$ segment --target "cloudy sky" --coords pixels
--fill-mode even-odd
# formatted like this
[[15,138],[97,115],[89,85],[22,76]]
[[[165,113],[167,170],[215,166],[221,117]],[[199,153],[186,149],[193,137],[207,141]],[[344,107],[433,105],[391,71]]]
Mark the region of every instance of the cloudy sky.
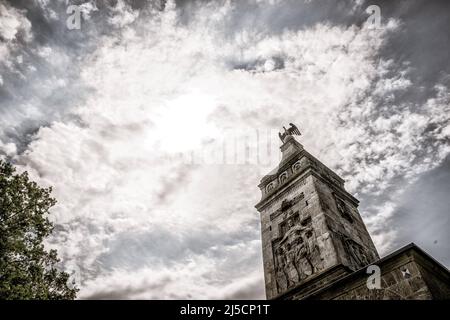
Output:
[[[65,269],[74,273],[81,289],[79,298],[264,298],[259,218],[254,206],[260,198],[259,179],[272,168],[270,163],[203,163],[176,156],[204,150],[227,136],[241,137],[250,132],[274,132],[291,121],[298,125],[303,134],[300,140],[304,147],[345,179],[347,190],[361,200],[360,210],[381,256],[413,241],[445,265],[450,267],[449,214],[450,158],[450,1],[390,1],[250,0],[246,1],[40,0],[0,0],[0,156],[13,162],[44,186],[53,186],[58,203],[51,216],[57,227],[47,246],[57,248]],[[365,8],[377,4],[381,10],[380,25],[374,24]],[[78,11],[81,15],[79,29],[72,19]]]

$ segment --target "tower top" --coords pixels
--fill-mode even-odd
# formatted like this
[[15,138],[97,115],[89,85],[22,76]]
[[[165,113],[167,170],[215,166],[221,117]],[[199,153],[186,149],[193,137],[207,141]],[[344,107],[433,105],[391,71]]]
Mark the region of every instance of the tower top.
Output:
[[[303,145],[296,140],[295,135],[300,135],[300,132],[294,124],[290,123],[290,128],[286,129],[283,125],[284,133],[279,133],[280,140],[284,143],[280,146],[281,156],[281,160],[277,167],[264,176],[261,180],[259,185],[262,195],[260,202],[255,206],[260,209],[274,200],[280,195],[284,193],[284,189],[288,189],[292,185],[292,181],[297,179],[301,176],[307,175],[311,173],[322,177],[327,180],[337,188],[344,190],[344,180],[320,161],[304,149]],[[358,200],[347,194],[356,205]]]
[[283,125],[284,132],[278,134],[280,139],[284,144],[288,138],[293,136],[294,135],[301,135],[301,133],[297,127],[297,126],[292,123],[289,123],[290,126],[287,130]]

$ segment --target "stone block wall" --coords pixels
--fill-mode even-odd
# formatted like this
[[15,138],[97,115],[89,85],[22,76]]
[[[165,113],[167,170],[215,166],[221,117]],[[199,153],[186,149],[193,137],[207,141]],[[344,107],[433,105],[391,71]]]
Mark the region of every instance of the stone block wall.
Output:
[[368,289],[367,281],[369,275],[366,267],[342,278],[304,298],[308,299],[329,300],[420,300],[443,299],[450,299],[450,273],[447,268],[441,265],[414,244],[409,245],[378,261],[373,264],[379,266],[381,273],[381,288]]

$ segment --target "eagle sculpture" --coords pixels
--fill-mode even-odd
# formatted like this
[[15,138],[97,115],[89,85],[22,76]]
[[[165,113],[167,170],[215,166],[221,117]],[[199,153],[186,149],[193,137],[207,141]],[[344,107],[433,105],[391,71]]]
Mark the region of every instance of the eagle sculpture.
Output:
[[287,136],[298,135],[302,135],[297,127],[297,126],[292,123],[289,123],[290,126],[287,130],[283,125],[284,132],[282,133],[278,133],[280,139],[284,144],[284,140]]

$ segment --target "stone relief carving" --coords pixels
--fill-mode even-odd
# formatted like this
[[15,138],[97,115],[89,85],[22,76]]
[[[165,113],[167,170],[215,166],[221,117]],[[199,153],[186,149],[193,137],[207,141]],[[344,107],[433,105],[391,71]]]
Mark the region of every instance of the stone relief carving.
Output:
[[282,184],[287,180],[288,176],[287,172],[282,172],[284,173],[280,174],[279,179],[280,185]]
[[344,218],[351,223],[353,223],[353,218],[351,214],[349,209],[346,204],[343,200],[339,198],[335,195],[335,199],[337,208],[342,217]]
[[351,259],[354,264],[359,267],[363,267],[369,264],[370,263],[365,250],[362,246],[353,240],[347,238],[345,242],[345,247],[346,245],[347,252],[349,252]]
[[293,123],[289,123],[290,126],[287,130],[283,125],[284,132],[282,133],[278,133],[280,140],[284,143],[286,142],[286,138],[289,136],[296,135],[301,135],[301,134],[298,128]]
[[296,204],[305,197],[303,192],[298,195],[294,197],[290,200],[286,199],[283,200],[279,209],[274,212],[270,215],[270,219],[272,220],[280,215]]
[[299,171],[301,169],[302,165],[300,161],[297,161],[297,162],[293,164],[292,169],[292,170],[294,173]]
[[281,238],[282,236],[283,240],[290,230],[290,229],[295,227],[295,225],[299,224],[299,214],[297,211],[295,214],[291,215],[284,221],[279,225],[280,232]]
[[288,200],[289,199],[284,199],[281,204],[281,211],[285,211],[291,207],[292,205],[292,201]]
[[281,214],[284,212],[280,209],[277,210],[271,214],[270,215],[270,220],[273,220]]
[[311,164],[309,163],[311,163],[309,159],[305,157],[302,157],[302,158],[294,163],[291,167],[292,172],[295,173],[299,172],[304,169],[308,166]]
[[361,268],[370,264],[373,260],[377,258],[375,254],[369,249],[368,249],[359,243],[363,243],[357,234],[352,235],[351,231],[347,231],[345,225],[340,221],[327,220],[327,225],[332,234],[332,237],[338,241],[339,241],[344,252],[350,265],[357,269]]
[[360,268],[370,264],[370,259],[369,255],[364,247],[352,239],[348,236],[340,232],[335,231],[342,243],[345,251],[348,255],[351,264],[357,268]]
[[275,272],[277,287],[279,293],[295,285],[323,268],[323,262],[321,257],[314,230],[311,225],[311,218],[308,217],[300,221],[298,213],[296,213],[280,224],[280,233],[281,237],[274,241],[273,246],[275,268]]

